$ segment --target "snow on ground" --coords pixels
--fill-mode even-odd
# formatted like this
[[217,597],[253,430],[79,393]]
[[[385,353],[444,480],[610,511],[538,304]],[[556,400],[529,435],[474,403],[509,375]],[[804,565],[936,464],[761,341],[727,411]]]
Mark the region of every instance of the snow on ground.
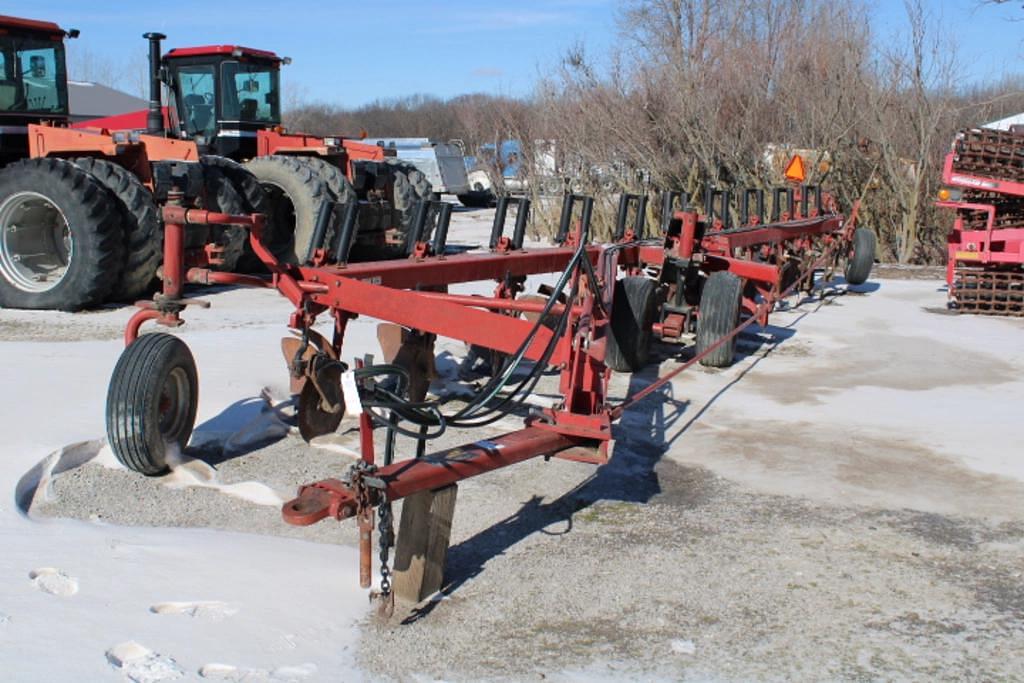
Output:
[[[257,680],[261,670],[269,680],[297,680],[321,672],[349,670],[356,633],[352,623],[366,611],[366,596],[342,576],[356,560],[351,548],[234,533],[176,529],[136,529],[68,521],[31,521],[20,515],[13,500],[16,483],[46,455],[64,446],[103,438],[106,386],[122,345],[119,340],[63,342],[61,326],[52,326],[55,341],[14,341],[0,344],[5,361],[0,367],[0,382],[5,395],[0,428],[5,437],[0,458],[0,481],[9,493],[0,502],[0,667],[6,680],[117,680],[121,671],[136,681],[168,680],[176,675],[194,680],[201,668],[220,665],[207,673],[229,679],[245,669]],[[247,291],[215,296],[218,306],[210,311],[188,310],[189,323],[229,310],[227,333],[190,325],[181,330],[202,371],[199,429],[233,430],[253,417],[252,403],[262,385],[286,387],[275,338],[288,311],[274,292]],[[122,325],[129,309],[96,314]],[[65,317],[43,312],[36,319]]]
[[[0,485],[10,493],[0,500],[0,667],[6,680],[100,680],[124,676],[141,681],[203,677],[254,680],[292,680],[343,676],[358,681],[352,658],[356,622],[367,612],[367,597],[350,578],[357,561],[354,549],[262,536],[200,530],[113,527],[72,521],[30,520],[20,514],[15,499],[18,485],[47,455],[77,448],[91,458],[103,436],[106,387],[123,344],[120,338],[133,307],[77,314],[0,310],[0,385],[3,389],[3,408],[0,412]],[[177,331],[193,351],[201,377],[196,438],[228,436],[253,423],[263,426],[261,389],[277,396],[287,395],[287,379],[277,339],[284,336],[290,305],[275,290],[197,290],[196,295],[215,301],[210,310],[191,306],[184,315],[188,323]],[[348,326],[346,342],[352,355],[378,351],[375,322],[360,318]],[[490,223],[471,214],[462,218],[471,247],[485,240]]]
[[[725,371],[692,370],[626,416],[616,431],[621,464],[602,471],[569,462],[531,463],[475,480],[461,491],[452,560],[462,586],[408,631],[367,626],[367,599],[355,580],[357,560],[349,529],[339,545],[224,530],[112,526],[104,522],[25,518],[18,505],[49,466],[70,471],[102,449],[106,385],[121,348],[120,334],[131,308],[78,314],[0,311],[0,385],[2,392],[0,467],[0,607],[0,668],[6,680],[357,680],[385,675],[426,680],[447,675],[462,679],[493,675],[519,678],[534,670],[529,660],[562,662],[548,677],[571,680],[697,676],[706,679],[796,678],[909,677],[964,671],[1006,643],[986,630],[996,608],[1010,641],[1021,632],[1018,599],[1001,574],[978,575],[994,608],[970,602],[971,591],[918,564],[893,564],[888,548],[904,548],[938,567],[950,558],[969,563],[974,546],[929,546],[916,511],[928,514],[927,524],[982,539],[992,567],[1014,562],[1024,547],[1014,530],[1024,517],[1024,463],[1017,448],[1020,405],[1024,405],[1022,321],[941,314],[945,296],[936,280],[881,280],[845,294],[778,313],[762,333],[743,335],[740,363]],[[272,290],[198,290],[214,307],[188,309],[180,333],[196,356],[201,382],[196,442],[283,429],[261,395],[284,396],[287,382],[278,345],[290,307]],[[217,471],[197,462],[177,472],[167,485],[209,487],[256,505],[273,505],[282,493],[262,481],[219,483]],[[490,212],[457,213],[450,241],[480,244],[488,238]],[[621,397],[674,366],[673,347],[658,347],[662,366],[613,381],[612,396]],[[377,352],[374,321],[360,319],[348,326],[346,356]],[[962,620],[936,656],[920,633]],[[836,559],[861,564],[864,586],[823,566]],[[635,469],[645,479],[609,501],[594,505]],[[472,646],[485,625],[504,630],[478,657]],[[659,669],[643,668],[652,642],[654,638]],[[635,594],[661,597],[638,613]],[[462,344],[444,341],[439,348],[459,357]],[[613,570],[643,567],[625,581]],[[765,615],[787,620],[765,631]],[[827,650],[860,638],[848,653]],[[825,641],[801,639],[818,629]],[[559,542],[565,522],[575,533]],[[715,515],[739,514],[715,526]],[[958,563],[949,575],[974,571]],[[780,588],[772,573],[788,571]]]

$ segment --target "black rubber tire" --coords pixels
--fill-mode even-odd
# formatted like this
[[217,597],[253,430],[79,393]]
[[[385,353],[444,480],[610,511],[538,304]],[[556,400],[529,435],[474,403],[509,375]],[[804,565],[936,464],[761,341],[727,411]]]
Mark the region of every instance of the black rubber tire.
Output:
[[312,240],[316,219],[323,204],[333,198],[328,185],[313,168],[301,158],[281,155],[254,158],[246,163],[245,167],[258,179],[268,199],[268,205],[281,247],[277,257],[286,263],[297,264],[304,260]]
[[397,168],[392,170],[391,184],[392,188],[392,203],[397,223],[394,227],[398,229],[403,238],[407,235],[413,223],[418,206],[419,198],[406,172]]
[[[389,158],[385,162],[392,167],[395,175],[404,175],[412,191],[411,194],[404,193],[400,201],[396,199],[396,209],[401,215],[400,225],[403,236],[407,234],[415,218],[418,207],[420,201],[430,201],[434,199],[434,194],[432,185],[423,173],[417,169],[415,165],[401,159]],[[433,214],[428,214],[427,226],[433,225]],[[424,241],[429,239],[429,234],[423,236]],[[400,182],[396,176],[395,183]],[[397,187],[395,194],[398,195]]]
[[495,200],[493,193],[486,191],[473,191],[473,192],[457,195],[458,201],[468,208],[488,208]]
[[[264,243],[275,256],[279,257],[288,246],[289,235],[281,236],[286,230],[280,229],[273,222],[267,197],[257,178],[241,164],[229,158],[215,155],[206,155],[201,158],[201,163],[206,167],[216,167],[229,181],[241,200],[241,214],[262,213],[267,217],[262,233]],[[239,272],[264,272],[265,268],[253,250],[248,238],[248,229],[243,236],[234,231],[233,237],[242,239],[242,253],[236,265]]]
[[[712,272],[706,280],[701,294],[696,339],[696,354],[702,353],[721,338],[729,333],[739,324],[744,279],[726,271]],[[700,361],[703,366],[722,368],[730,366],[734,358],[737,336],[733,336],[730,340],[722,344]]]
[[[312,169],[326,184],[333,200],[342,206],[358,201],[357,193],[349,180],[340,168],[320,157],[300,157],[301,161]],[[334,228],[339,228],[340,224],[334,223],[328,231],[324,242],[328,247],[334,243],[335,235]],[[361,231],[361,225],[357,224],[357,233]]]
[[[217,212],[229,214],[248,214],[246,201],[230,178],[219,164],[209,162],[210,157],[205,157],[200,160],[203,166],[204,196],[201,203],[203,208]],[[208,227],[208,240],[222,247],[223,251],[221,256],[223,263],[213,266],[213,269],[226,272],[238,272],[246,249],[248,238],[248,230],[241,226],[217,225]]]
[[435,197],[432,185],[423,173],[415,168],[407,168],[406,173],[418,199],[430,201],[436,201],[440,199],[439,195]]
[[844,278],[849,285],[860,285],[867,281],[870,275],[874,261],[876,249],[876,236],[873,231],[863,227],[855,228],[851,243],[851,253],[848,258],[844,270]]
[[343,204],[358,200],[357,195],[351,183],[340,168],[320,157],[298,157],[299,161],[310,167],[327,185],[332,194],[334,201]]
[[75,159],[74,163],[91,174],[119,199],[123,232],[124,254],[123,269],[109,296],[110,300],[131,302],[149,295],[157,284],[157,269],[162,259],[162,223],[158,209],[151,193],[133,173],[118,164],[104,160],[86,157]]
[[[414,167],[409,165],[407,175],[417,197],[418,201],[427,201],[431,202],[440,201],[441,197],[439,193],[434,192],[432,184],[427,178],[426,175]],[[420,237],[424,241],[429,241],[433,233],[433,229],[436,219],[436,209],[432,207],[428,210],[425,234]]]
[[66,273],[60,281],[48,290],[33,292],[19,287],[0,272],[0,307],[31,309],[53,309],[75,311],[102,303],[113,289],[121,274],[124,260],[124,240],[118,201],[97,178],[69,161],[55,158],[39,158],[16,162],[0,170],[0,207],[15,194],[29,192],[42,195],[62,213],[68,225],[73,246]]
[[657,313],[657,284],[650,278],[639,276],[632,276],[618,280],[615,285],[610,323],[606,340],[605,365],[617,372],[635,372],[643,368],[648,362],[653,333],[652,327]]
[[[149,333],[141,336],[123,351],[115,367],[108,390],[106,409],[106,425],[108,441],[118,461],[130,470],[151,476],[167,471],[168,446],[174,444],[180,451],[185,448],[193,430],[198,403],[198,377],[194,359],[186,344],[177,337],[164,333]],[[171,396],[165,390],[175,392]],[[168,411],[162,417],[161,410]]]

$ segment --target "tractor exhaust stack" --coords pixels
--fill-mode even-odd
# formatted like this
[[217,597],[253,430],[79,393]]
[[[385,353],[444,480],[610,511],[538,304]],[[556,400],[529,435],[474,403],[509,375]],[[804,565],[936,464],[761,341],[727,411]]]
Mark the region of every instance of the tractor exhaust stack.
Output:
[[147,120],[147,133],[156,135],[164,133],[164,125],[161,100],[160,64],[161,60],[161,41],[167,37],[163,33],[149,32],[143,35],[149,42],[150,93]]

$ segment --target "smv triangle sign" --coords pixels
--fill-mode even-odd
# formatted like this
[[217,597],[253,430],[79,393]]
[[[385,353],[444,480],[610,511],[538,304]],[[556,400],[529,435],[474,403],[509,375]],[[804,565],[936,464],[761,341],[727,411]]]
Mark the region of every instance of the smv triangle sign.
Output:
[[793,182],[802,183],[806,177],[806,173],[804,161],[799,154],[795,154],[788,163],[785,169],[784,174],[786,179]]

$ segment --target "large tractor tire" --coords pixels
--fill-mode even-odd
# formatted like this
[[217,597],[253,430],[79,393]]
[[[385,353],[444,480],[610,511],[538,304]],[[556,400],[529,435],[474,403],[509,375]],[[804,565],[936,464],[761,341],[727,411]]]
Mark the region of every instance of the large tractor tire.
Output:
[[867,281],[872,269],[876,250],[876,237],[873,231],[866,228],[861,227],[855,229],[852,239],[851,250],[844,271],[844,278],[849,285],[860,285]]
[[108,390],[106,409],[106,425],[108,441],[117,459],[127,468],[145,475],[158,475],[167,470],[169,448],[185,449],[193,429],[198,405],[198,377],[194,358],[185,343],[175,336],[164,333],[149,333],[141,336],[123,351],[115,367]]
[[[743,279],[727,271],[712,272],[705,282],[701,296],[696,338],[696,353],[701,354],[720,339],[728,334],[739,324],[743,286]],[[733,362],[736,346],[737,336],[733,336],[702,359],[700,363],[704,366],[722,368],[730,366]]]
[[250,159],[245,166],[258,180],[267,198],[271,221],[279,232],[282,246],[279,257],[284,263],[297,264],[304,260],[312,241],[316,219],[324,203],[333,199],[327,183],[312,167],[301,158],[278,155]]
[[357,201],[357,194],[349,180],[341,169],[321,157],[299,157],[300,161],[310,167],[327,185],[332,194],[332,199],[341,204],[346,204],[352,201]]
[[396,168],[392,170],[392,201],[397,223],[394,227],[398,229],[403,238],[407,235],[413,224],[418,206],[419,198],[405,171]]
[[[200,159],[208,187],[213,184],[212,192],[220,211],[226,213],[243,214],[260,213],[268,218],[263,226],[263,242],[275,256],[280,258],[288,249],[291,238],[286,229],[275,224],[269,208],[269,202],[258,179],[241,164],[226,157],[207,155]],[[224,263],[219,269],[243,272],[257,272],[265,269],[249,243],[249,229],[240,225],[227,225],[212,228],[211,233],[216,241],[224,247]],[[222,185],[231,185],[228,190]]]
[[97,178],[71,162],[62,159],[43,158],[18,161],[0,170],[0,307],[75,311],[102,303],[120,279],[124,261],[124,239],[118,200]]
[[[394,178],[394,207],[399,216],[399,227],[403,236],[407,235],[414,222],[420,201],[431,201],[434,197],[433,188],[426,176],[413,165],[407,162],[397,159],[391,158],[386,161],[391,167]],[[432,224],[432,216],[428,214],[428,225]],[[429,235],[422,235],[424,240],[429,239]]]
[[[203,168],[204,194],[201,207],[211,211],[229,214],[243,214],[247,213],[245,200],[234,184],[221,168],[214,164],[204,163]],[[208,229],[208,240],[222,248],[221,258],[223,262],[214,266],[215,270],[227,272],[239,272],[246,249],[248,238],[248,231],[244,226],[224,225],[211,225]]]
[[152,194],[134,174],[118,164],[99,159],[85,157],[74,160],[76,165],[88,172],[103,184],[118,200],[123,233],[124,255],[123,269],[109,296],[110,300],[130,302],[146,296],[155,287],[157,269],[161,261],[162,222]]
[[[301,161],[312,169],[326,184],[334,201],[343,206],[353,202],[358,202],[358,196],[352,184],[340,168],[320,157],[300,157]],[[377,225],[372,216],[368,217],[363,216],[361,221],[357,223],[354,244],[358,243],[361,238],[367,239],[373,243],[383,242],[383,235],[381,227]],[[324,243],[329,246],[334,243],[335,235],[334,230],[329,230]],[[376,238],[363,233],[376,232]]]
[[605,365],[617,372],[635,372],[643,368],[648,362],[653,333],[652,329],[657,311],[657,285],[652,279],[639,276],[631,276],[616,281],[614,290],[610,324],[606,342]]
[[432,185],[423,173],[414,168],[407,170],[407,175],[412,186],[417,196],[421,200],[433,201],[437,199],[433,190]]

